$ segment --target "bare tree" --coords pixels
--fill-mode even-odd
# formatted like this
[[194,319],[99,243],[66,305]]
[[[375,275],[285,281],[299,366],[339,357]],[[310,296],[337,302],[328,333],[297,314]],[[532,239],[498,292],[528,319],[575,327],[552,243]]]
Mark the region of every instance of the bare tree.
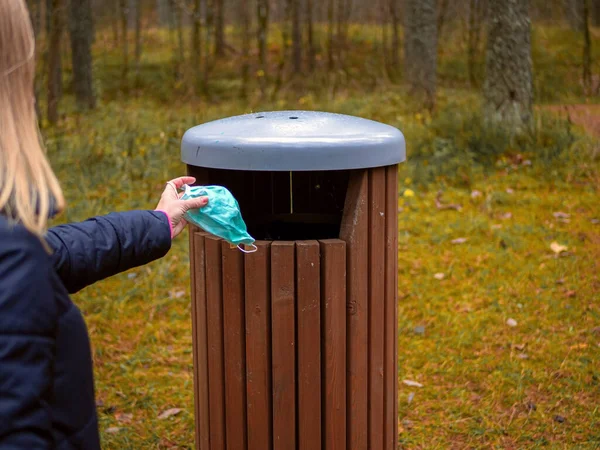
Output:
[[250,14],[248,0],[240,0],[241,4],[240,5],[242,41],[242,59],[241,76],[242,80],[241,95],[244,99],[248,97],[249,82],[250,48]]
[[592,75],[591,70],[592,62],[591,53],[592,51],[589,24],[589,16],[590,4],[588,0],[581,0],[583,13],[582,22],[582,28],[584,40],[583,55],[582,67],[583,71],[583,78],[582,76],[584,90],[587,96],[592,94]]
[[296,75],[302,72],[302,39],[300,23],[300,0],[288,0],[289,15],[291,16],[292,26],[293,60],[293,70]]
[[122,83],[125,89],[127,89],[127,81],[129,70],[129,57],[128,38],[127,34],[128,28],[128,4],[127,0],[119,0],[119,13],[121,37],[122,41]]
[[307,61],[308,71],[311,72],[314,70],[315,64],[314,31],[313,20],[313,0],[306,0],[306,30],[307,52]]
[[504,0],[490,2],[487,46],[486,57],[486,77],[483,88],[484,106],[484,112],[486,119],[490,121],[503,123],[510,127],[517,129],[529,124],[532,119],[533,88],[532,83],[531,34],[531,26],[529,16],[529,0]]
[[93,109],[95,106],[95,98],[93,90],[93,77],[91,48],[93,41],[94,26],[92,17],[91,0],[70,0],[69,17],[70,38],[72,54],[73,83],[76,100],[79,108],[86,109]]
[[220,57],[224,56],[225,52],[225,11],[224,0],[212,0],[214,1],[213,5],[215,10],[215,24],[214,29],[215,37],[214,39],[215,43],[215,47],[214,52],[216,57]]
[[583,26],[583,2],[580,0],[563,0],[564,6],[563,4],[565,16],[570,26],[575,30],[581,30]]
[[61,44],[61,40],[64,28],[64,16],[65,0],[52,0],[50,4],[51,8],[50,13],[48,60],[48,91],[47,114],[48,120],[51,124],[55,124],[58,120],[59,116],[59,104],[61,95],[62,87],[61,54],[60,50]]
[[328,69],[331,71],[335,69],[336,63],[336,58],[335,54],[336,48],[336,44],[334,36],[335,12],[335,0],[328,0],[327,14],[328,22],[327,32],[328,64]]
[[135,0],[135,46],[134,52],[135,64],[135,73],[136,85],[139,81],[139,74],[141,61],[142,49],[142,27],[143,5],[143,0]]
[[400,39],[399,36],[399,22],[398,0],[389,0],[389,10],[392,29],[391,61],[392,67],[394,70],[398,70],[399,66]]
[[269,17],[269,0],[257,0],[257,9],[258,27],[257,36],[259,52],[259,61],[261,73],[259,78],[261,89],[264,95],[266,87],[266,82],[268,74],[267,44]]
[[405,70],[406,78],[411,88],[411,93],[423,96],[426,107],[431,108],[435,105],[436,85],[437,53],[436,6],[436,0],[407,0],[405,7]]
[[192,40],[192,53],[191,57],[192,63],[192,70],[195,75],[194,87],[197,94],[201,93],[203,79],[201,66],[202,56],[202,0],[193,0]]
[[467,67],[469,82],[472,87],[475,87],[477,83],[476,68],[477,56],[479,55],[479,51],[481,39],[482,25],[485,12],[485,9],[483,0],[469,0],[467,40]]

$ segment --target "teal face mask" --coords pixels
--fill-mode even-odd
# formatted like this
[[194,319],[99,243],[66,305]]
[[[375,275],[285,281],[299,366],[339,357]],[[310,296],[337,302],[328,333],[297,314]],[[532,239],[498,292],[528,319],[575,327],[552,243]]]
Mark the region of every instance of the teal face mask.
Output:
[[[184,191],[183,200],[205,196],[208,197],[208,203],[204,208],[189,210],[185,215],[186,220],[201,228],[207,232],[219,237],[236,246],[241,250],[245,252],[251,252],[256,251],[255,240],[248,234],[246,225],[241,214],[238,203],[229,190],[221,186],[198,186],[192,187],[185,184]],[[253,247],[252,251],[245,250],[241,245],[248,245]]]

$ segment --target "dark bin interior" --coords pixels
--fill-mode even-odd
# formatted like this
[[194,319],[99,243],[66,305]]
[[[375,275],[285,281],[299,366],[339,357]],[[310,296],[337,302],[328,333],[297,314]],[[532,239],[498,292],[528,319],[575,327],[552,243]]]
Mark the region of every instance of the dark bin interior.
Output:
[[293,172],[244,171],[217,169],[210,169],[188,166],[189,174],[197,178],[197,184],[212,185],[220,185],[228,188],[237,200],[250,234],[257,240],[303,240],[339,238],[340,229],[350,170]]

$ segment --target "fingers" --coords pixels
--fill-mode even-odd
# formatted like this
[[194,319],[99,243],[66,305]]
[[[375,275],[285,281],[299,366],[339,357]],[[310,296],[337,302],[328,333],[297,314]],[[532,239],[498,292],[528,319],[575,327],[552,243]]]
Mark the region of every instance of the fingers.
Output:
[[191,209],[199,209],[207,205],[208,201],[208,197],[197,197],[199,198],[195,198],[187,200],[182,200],[185,211],[187,211]]
[[167,183],[171,183],[177,188],[175,189],[180,189],[183,185],[188,184],[192,184],[197,180],[193,177],[189,176],[184,176],[174,179],[171,180]]

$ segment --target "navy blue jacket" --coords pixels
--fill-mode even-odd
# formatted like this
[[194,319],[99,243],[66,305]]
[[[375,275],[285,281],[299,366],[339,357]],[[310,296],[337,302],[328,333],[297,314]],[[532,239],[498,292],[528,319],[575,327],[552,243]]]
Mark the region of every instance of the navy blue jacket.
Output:
[[48,230],[47,241],[53,252],[49,254],[37,238],[20,225],[12,225],[0,214],[0,450],[26,449],[95,450],[100,447],[95,401],[91,351],[87,329],[80,310],[70,300],[69,295],[97,281],[164,256],[171,247],[169,220],[163,213],[151,211],[132,211],[93,218],[81,223],[57,226]]

